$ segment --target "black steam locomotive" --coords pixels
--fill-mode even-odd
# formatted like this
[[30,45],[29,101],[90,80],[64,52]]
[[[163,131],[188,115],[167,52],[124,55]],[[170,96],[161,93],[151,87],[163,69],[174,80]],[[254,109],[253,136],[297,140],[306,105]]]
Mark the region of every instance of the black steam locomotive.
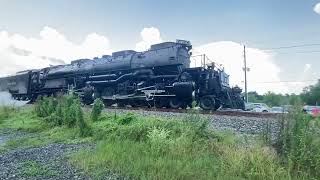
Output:
[[110,55],[104,55],[100,58],[74,60],[71,64],[48,67],[43,69],[22,71],[13,76],[0,78],[0,91],[9,91],[16,100],[35,100],[38,96],[49,95],[54,95],[58,93],[72,91],[80,96],[84,104],[91,104],[97,98],[101,98],[107,106],[114,104],[118,106],[145,106],[163,108],[184,108],[191,107],[193,101],[197,102],[203,110],[215,110],[220,107],[229,108],[244,109],[244,102],[241,96],[241,89],[237,87],[230,88],[229,83],[229,77],[223,70],[218,68],[213,64],[200,67],[190,68],[190,58],[192,46],[189,41],[179,40],[175,42],[168,42],[152,45],[149,50],[142,52],[138,52],[130,50],[115,52]]

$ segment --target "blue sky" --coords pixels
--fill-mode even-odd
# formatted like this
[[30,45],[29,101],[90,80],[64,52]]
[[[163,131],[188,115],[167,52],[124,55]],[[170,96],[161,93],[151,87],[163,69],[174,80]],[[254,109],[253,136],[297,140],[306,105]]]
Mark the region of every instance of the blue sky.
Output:
[[268,47],[279,46],[296,43],[311,43],[320,41],[319,28],[320,30],[320,20],[319,15],[313,12],[312,8],[319,1],[313,0],[269,0],[265,1],[255,0],[237,0],[221,1],[203,0],[198,2],[190,0],[182,1],[178,0],[176,1],[164,0],[160,1],[150,0],[121,0],[107,1],[103,0],[97,1],[78,0],[72,1],[58,0],[52,1],[32,0],[26,1],[2,0],[0,10],[0,28],[32,36],[37,35],[39,31],[43,26],[48,25],[56,28],[65,33],[71,40],[80,40],[87,34],[93,31],[109,37],[115,46],[120,48],[129,44],[133,44],[139,39],[138,35],[142,28],[150,26],[154,26],[161,29],[162,35],[165,39],[171,39],[182,38],[191,39],[194,44],[202,44],[213,41],[229,40],[241,42],[260,47]]
[[[211,0],[194,1],[190,0],[163,0],[159,1],[153,0],[108,0],[76,0],[72,1],[58,0],[53,1],[33,0],[24,1],[10,0],[0,0],[0,30],[20,34],[26,37],[38,37],[41,30],[46,26],[56,29],[72,42],[81,43],[87,35],[93,32],[108,38],[113,49],[125,49],[134,48],[136,43],[141,40],[140,33],[143,28],[150,27],[156,27],[161,33],[161,39],[165,40],[186,39],[191,40],[194,46],[199,46],[213,42],[228,41],[245,44],[249,47],[261,49],[272,47],[286,46],[313,43],[320,43],[320,15],[314,12],[313,8],[320,0]],[[273,62],[280,67],[281,71],[279,72],[280,80],[292,80],[296,78],[296,72],[301,71],[307,63],[313,68],[312,74],[320,71],[320,53],[299,53],[307,51],[320,51],[320,46],[275,51]],[[311,78],[316,79],[319,74],[315,74]]]

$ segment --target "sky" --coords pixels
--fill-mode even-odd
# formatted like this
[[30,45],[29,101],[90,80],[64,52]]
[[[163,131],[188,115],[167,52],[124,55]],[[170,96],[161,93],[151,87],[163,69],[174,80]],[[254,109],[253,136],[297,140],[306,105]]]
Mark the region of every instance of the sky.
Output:
[[[278,93],[300,93],[304,87],[315,83],[320,76],[320,0],[230,0],[226,1],[218,0],[204,0],[200,1],[184,0],[164,0],[160,1],[152,0],[139,0],[135,1],[127,0],[77,0],[71,1],[57,0],[53,1],[45,0],[30,0],[26,1],[10,0],[0,0],[0,75],[9,75],[21,70],[37,68],[66,63],[79,58],[91,58],[119,50],[132,49],[140,51],[147,50],[151,44],[180,39],[190,40],[193,45],[193,54],[200,54],[205,53],[211,60],[224,66],[226,71],[230,76],[230,84],[244,87],[243,58],[243,45],[246,46],[247,63],[250,70],[248,74],[248,89],[262,94],[271,91]],[[306,45],[302,47],[280,48],[279,47]],[[197,62],[192,62],[193,66]]]

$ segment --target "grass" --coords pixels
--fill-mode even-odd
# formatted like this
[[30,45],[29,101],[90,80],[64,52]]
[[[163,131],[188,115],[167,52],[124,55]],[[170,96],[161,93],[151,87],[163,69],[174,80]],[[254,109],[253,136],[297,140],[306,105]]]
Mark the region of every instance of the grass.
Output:
[[26,135],[21,137],[18,136],[17,138],[8,140],[4,145],[0,146],[3,152],[6,149],[13,149],[19,147],[36,147],[52,143],[76,143],[87,142],[91,141],[92,137],[79,137],[79,130],[75,128],[69,128],[66,126],[54,126],[51,124],[46,122],[41,118],[35,115],[33,107],[29,106],[29,107],[20,108],[16,108],[14,112],[6,119],[4,119],[0,125],[0,129],[3,128],[9,129],[26,133]]
[[232,135],[228,133],[214,132],[208,130],[205,121],[196,116],[182,120],[170,121],[164,121],[160,119],[147,117],[137,117],[131,114],[120,117],[108,116],[104,117],[104,121],[93,123],[93,129],[99,129],[95,139],[99,140],[97,147],[95,151],[81,151],[72,157],[72,162],[89,173],[94,175],[99,174],[104,169],[110,169],[113,171],[135,179],[284,179],[288,179],[287,172],[281,165],[273,151],[265,147],[256,147],[252,149],[241,148],[236,143],[236,138]]
[[[34,111],[32,107],[11,110],[2,115],[4,111],[0,111],[0,117],[6,117],[1,120],[0,127],[35,133],[35,136],[28,136],[8,141],[0,150],[5,148],[10,149],[20,147],[32,147],[52,143],[70,143],[93,142],[97,144],[96,148],[92,150],[82,150],[68,157],[72,163],[97,179],[103,179],[103,175],[110,171],[134,179],[272,179],[320,179],[320,164],[320,119],[313,119],[301,113],[291,114],[282,122],[282,126],[278,141],[274,144],[269,141],[261,142],[249,148],[238,143],[239,139],[233,134],[229,132],[216,132],[208,129],[208,121],[201,118],[197,113],[192,113],[181,119],[167,120],[157,117],[138,116],[134,114],[108,114],[97,111],[93,118],[92,112],[80,112],[79,105],[72,105],[76,118],[68,116],[67,112],[56,104],[54,108],[50,107],[40,107],[43,111],[40,118]],[[31,177],[39,167],[33,162],[26,165]],[[60,114],[69,120],[52,118],[52,115]],[[55,100],[46,99],[45,106],[54,104]],[[90,130],[81,132],[82,126],[87,126],[82,130]],[[270,137],[266,130],[265,138]],[[69,99],[71,103],[75,101]]]
[[272,144],[276,149],[280,157],[283,161],[286,167],[288,167],[288,171],[301,179],[312,179],[316,177],[318,180],[320,177],[320,118],[313,118],[308,115],[296,112],[290,114],[288,119],[283,120],[282,125],[282,130],[279,138],[276,144]]
[[9,118],[11,115],[12,114],[14,113],[15,109],[14,107],[8,106],[1,106],[0,109],[0,124],[2,124],[4,120]]
[[22,164],[22,174],[27,177],[31,178],[38,177],[54,177],[58,175],[58,172],[49,168],[48,166],[39,164],[37,161],[27,161]]
[[102,169],[111,169],[114,171],[136,179],[286,179],[287,175],[285,169],[281,167],[273,155],[262,151],[258,148],[247,152],[245,149],[224,148],[224,152],[215,145],[208,145],[210,149],[205,148],[199,144],[194,147],[187,147],[184,145],[176,145],[172,144],[164,149],[156,151],[146,143],[136,143],[126,140],[122,141],[102,142],[98,144],[97,149],[95,153],[83,151],[73,157],[73,161],[87,172],[94,173]]
[[[26,107],[22,108],[16,108],[10,112],[10,116],[9,114],[5,119],[3,119],[0,125],[0,128],[9,128],[11,129],[24,131],[31,132],[38,132],[43,130],[49,128],[47,124],[46,124],[39,118],[34,114],[33,109],[32,107]],[[9,112],[5,112],[5,114],[7,113]]]

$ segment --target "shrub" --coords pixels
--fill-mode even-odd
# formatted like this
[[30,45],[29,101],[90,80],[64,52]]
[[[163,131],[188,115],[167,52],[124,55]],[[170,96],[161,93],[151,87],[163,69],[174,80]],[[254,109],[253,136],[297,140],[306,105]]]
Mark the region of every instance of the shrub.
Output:
[[133,121],[137,119],[138,118],[134,115],[136,114],[131,113],[127,113],[127,114],[118,119],[119,124],[124,125],[129,124]]
[[320,132],[319,119],[313,119],[309,116],[298,111],[291,113],[287,118],[283,120],[279,138],[275,146],[279,154],[284,160],[285,165],[288,167],[290,173],[305,178],[315,177],[316,179],[320,178]]
[[78,103],[80,106],[80,102],[76,100],[78,98],[72,94],[68,94],[70,95],[65,96],[64,105],[64,113],[63,111],[64,117],[64,124],[65,124],[69,127],[73,127],[75,126],[77,121],[76,116],[77,109]]
[[94,102],[94,103],[91,114],[91,118],[93,122],[98,121],[99,118],[104,107],[104,105],[101,99],[96,99]]
[[63,125],[64,119],[64,108],[66,108],[65,105],[65,98],[61,96],[62,97],[58,98],[58,102],[56,108],[56,112],[54,114],[58,117],[55,120],[54,126],[55,125],[59,126]]
[[80,132],[80,136],[87,136],[91,134],[91,129],[85,121],[84,116],[79,98],[72,94],[62,96],[58,96],[57,98],[51,97],[39,97],[37,101],[35,106],[35,110],[38,116],[43,118],[46,122],[54,126],[66,125],[70,128],[77,126]]
[[170,131],[163,128],[161,128],[153,127],[153,128],[149,130],[147,136],[151,146],[152,152],[159,153],[164,152],[164,151],[168,145],[170,141],[169,137]]
[[47,117],[44,118],[45,120],[46,121],[50,124],[54,126],[58,126],[61,125],[62,120],[63,122],[63,117],[57,115],[57,113],[53,112],[55,113],[53,113]]
[[35,104],[35,110],[36,114],[40,117],[47,117],[51,115],[55,110],[57,103],[56,99],[55,99],[52,97],[45,97],[39,96]]
[[77,112],[78,108],[76,102],[73,102],[69,108],[65,108],[65,112],[64,123],[70,128],[75,126],[77,121]]
[[76,116],[76,120],[78,127],[80,131],[80,136],[84,137],[87,136],[91,135],[91,130],[87,123],[85,122],[82,108],[81,108],[79,99],[75,99],[74,102],[73,107],[74,105]]
[[208,129],[209,121],[208,119],[204,119],[200,114],[196,112],[191,112],[193,113],[189,113],[183,120],[189,128],[189,134],[193,136],[193,139],[203,139],[201,138],[207,139],[215,136],[212,132],[212,131]]

